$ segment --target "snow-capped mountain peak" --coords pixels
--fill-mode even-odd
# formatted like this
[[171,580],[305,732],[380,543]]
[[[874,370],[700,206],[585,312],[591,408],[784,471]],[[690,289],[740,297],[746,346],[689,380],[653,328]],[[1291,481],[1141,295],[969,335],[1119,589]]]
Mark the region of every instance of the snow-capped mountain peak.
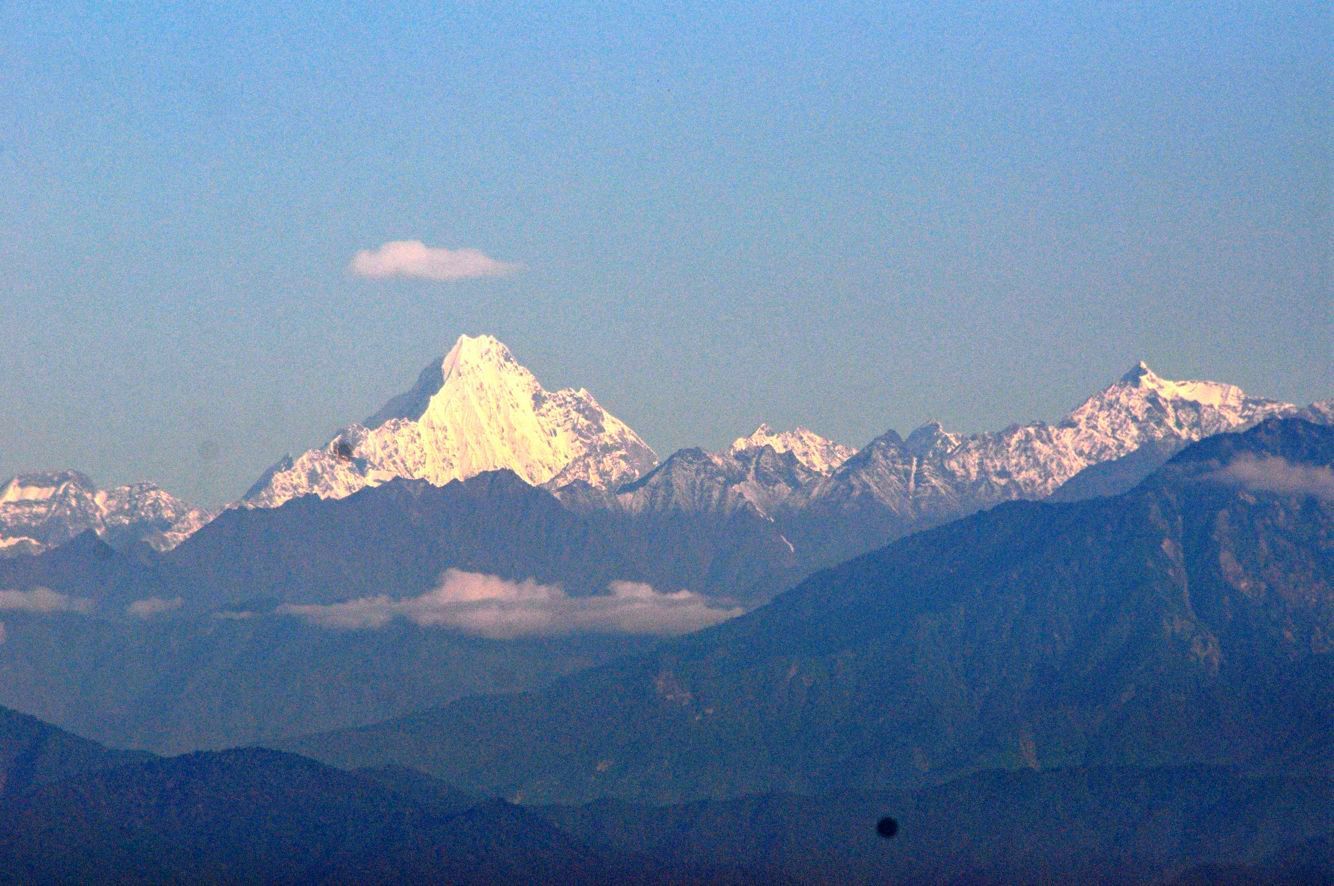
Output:
[[94,488],[91,480],[85,475],[77,471],[67,470],[48,472],[34,472],[15,475],[0,488],[0,506],[21,502],[44,502],[60,496],[65,492],[72,489],[91,492]]
[[100,490],[88,476],[76,470],[20,473],[0,487],[0,551],[34,553],[59,545],[90,529],[113,545],[125,546],[141,540],[160,550],[168,549],[209,521],[212,514],[184,503],[152,483],[139,483]]
[[269,470],[242,500],[249,506],[272,507],[304,494],[337,499],[397,477],[424,479],[437,485],[496,469],[510,469],[531,484],[562,485],[579,480],[599,488],[612,488],[637,477],[656,464],[656,455],[628,426],[604,410],[585,389],[566,389],[550,392],[494,336],[461,336],[445,356],[427,366],[411,389],[392,400],[363,423],[346,427],[324,446],[285,460]]
[[1177,381],[1162,378],[1153,372],[1145,362],[1141,361],[1123,376],[1119,383],[1136,389],[1154,392],[1167,399],[1185,400],[1222,409],[1227,408],[1237,409],[1243,407],[1247,397],[1242,389],[1234,385],[1216,382],[1191,380]]
[[367,430],[373,430],[391,419],[419,420],[423,418],[433,400],[453,380],[457,382],[467,379],[485,382],[487,377],[518,376],[521,385],[527,387],[536,381],[528,370],[517,362],[507,347],[500,341],[489,335],[472,336],[462,335],[444,357],[432,362],[422,371],[413,387],[403,394],[391,399],[375,414],[365,420],[362,424]]
[[945,431],[941,423],[935,420],[931,420],[911,432],[901,445],[913,456],[920,458],[935,454],[945,454],[957,447],[963,438],[959,435]]
[[1141,362],[1111,385],[1089,398],[1054,425],[1038,422],[965,437],[947,432],[936,422],[927,423],[902,440],[890,430],[827,479],[816,484],[805,496],[806,501],[842,502],[857,498],[880,501],[891,512],[914,519],[953,517],[1012,498],[1042,498],[1088,466],[1121,458],[1152,442],[1167,451],[1212,434],[1243,428],[1271,416],[1296,412],[1291,404],[1248,396],[1237,386],[1207,381],[1179,381],[1162,378]]
[[1089,463],[1123,456],[1148,441],[1169,438],[1188,442],[1212,434],[1247,426],[1270,416],[1295,410],[1294,406],[1269,399],[1248,397],[1238,386],[1210,381],[1166,379],[1156,374],[1142,361],[1117,381],[1075,408],[1060,423],[1059,428],[1071,447]]
[[827,474],[841,465],[856,451],[852,448],[823,437],[803,427],[798,427],[791,431],[776,432],[766,423],[762,423],[751,435],[735,439],[728,450],[733,455],[769,446],[779,453],[790,452],[807,468],[817,474]]

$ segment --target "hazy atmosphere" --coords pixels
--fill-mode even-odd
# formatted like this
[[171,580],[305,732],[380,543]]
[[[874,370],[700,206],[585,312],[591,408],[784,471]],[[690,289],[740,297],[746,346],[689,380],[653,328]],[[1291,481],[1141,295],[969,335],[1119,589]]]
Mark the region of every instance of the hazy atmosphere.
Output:
[[[0,91],[0,314],[6,421],[0,435],[0,473],[76,464],[103,483],[152,478],[178,494],[214,503],[233,498],[283,452],[304,449],[376,409],[462,333],[495,333],[549,386],[585,386],[662,453],[684,445],[719,446],[762,421],[805,425],[855,446],[892,426],[905,432],[931,416],[966,432],[1059,415],[1142,357],[1164,376],[1225,379],[1263,395],[1305,403],[1329,391],[1330,14],[1324,4],[1216,4],[1168,9],[1099,5],[912,8],[895,5],[680,7],[628,14],[557,3],[521,15],[485,5],[388,4],[275,10],[55,3],[36,16],[11,3],[0,14],[0,51],[8,71]],[[469,252],[447,269],[371,261],[395,240]]]
[[1329,3],[326,4],[0,3],[0,883],[842,884],[847,883],[1334,883],[1334,556],[1334,300],[1331,296],[1334,10]]

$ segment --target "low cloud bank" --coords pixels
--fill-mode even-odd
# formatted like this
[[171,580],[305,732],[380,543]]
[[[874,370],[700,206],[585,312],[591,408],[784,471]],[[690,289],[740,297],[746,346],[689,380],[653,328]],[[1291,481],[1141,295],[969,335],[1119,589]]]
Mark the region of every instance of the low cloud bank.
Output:
[[1211,479],[1235,484],[1248,489],[1283,494],[1308,495],[1327,501],[1334,501],[1334,469],[1326,465],[1314,465],[1290,462],[1282,457],[1257,457],[1249,454],[1238,457],[1225,467],[1210,475]]
[[13,590],[0,590],[0,611],[16,611],[43,614],[61,612],[89,613],[95,604],[91,599],[68,596],[44,587],[38,587],[27,591]]
[[180,597],[171,598],[149,597],[132,602],[126,609],[129,614],[142,618],[147,618],[181,608],[184,600]]
[[374,250],[361,250],[355,254],[348,268],[355,275],[370,278],[411,277],[447,282],[472,278],[509,275],[519,270],[519,266],[494,259],[477,249],[465,248],[454,250],[426,246],[422,241],[388,241]]
[[659,592],[644,583],[612,581],[607,595],[571,597],[559,585],[545,585],[532,580],[511,581],[495,576],[450,569],[444,572],[437,588],[414,598],[392,598],[384,594],[333,604],[286,604],[278,608],[278,613],[296,616],[323,627],[339,629],[380,628],[401,617],[419,625],[444,627],[493,639],[563,635],[578,633],[617,633],[647,635],[676,635],[698,630],[739,615],[742,609],[722,607],[691,591]]

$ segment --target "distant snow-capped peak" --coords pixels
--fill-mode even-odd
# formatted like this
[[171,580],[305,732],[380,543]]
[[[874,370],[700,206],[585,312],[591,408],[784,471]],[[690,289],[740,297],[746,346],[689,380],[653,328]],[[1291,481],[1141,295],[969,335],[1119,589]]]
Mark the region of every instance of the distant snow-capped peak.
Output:
[[1164,398],[1186,400],[1222,409],[1226,408],[1241,409],[1248,399],[1243,390],[1235,385],[1210,381],[1177,381],[1165,379],[1154,373],[1143,360],[1123,375],[1114,387],[1122,386],[1134,389],[1156,392]]
[[1058,432],[1073,455],[1085,465],[1125,455],[1151,440],[1173,439],[1188,443],[1213,434],[1249,426],[1270,416],[1295,412],[1298,407],[1281,401],[1247,396],[1238,386],[1213,381],[1171,380],[1160,377],[1141,361],[1117,381],[1075,408],[1057,426]]
[[532,485],[562,485],[580,480],[596,488],[611,488],[640,476],[656,464],[656,455],[634,431],[602,408],[587,390],[570,388],[548,393],[501,341],[486,335],[460,337],[446,356],[428,365],[411,389],[392,400],[364,422],[347,427],[325,445],[274,465],[244,497],[244,505],[269,508],[301,495],[313,494],[323,498],[339,498],[398,477],[422,479],[437,485],[496,469],[510,469]]
[[90,529],[113,545],[127,546],[141,540],[160,550],[169,549],[209,521],[213,514],[181,501],[153,483],[138,483],[100,490],[88,476],[75,470],[16,474],[0,488],[0,551],[35,553],[63,543]]
[[827,506],[854,498],[873,499],[906,518],[957,515],[1013,498],[1043,498],[1086,467],[1127,456],[1149,442],[1183,445],[1216,433],[1243,428],[1271,416],[1297,413],[1293,404],[1248,396],[1235,385],[1206,381],[1178,381],[1163,379],[1141,362],[1111,385],[1084,401],[1055,425],[1039,422],[968,436],[948,433],[935,421],[915,430],[905,441],[892,430],[875,440],[826,479],[817,482],[806,494],[793,500],[799,505],[823,501]]
[[842,464],[855,453],[854,449],[821,436],[803,427],[798,427],[793,430],[775,433],[767,423],[762,423],[751,435],[735,439],[728,450],[732,455],[769,446],[779,453],[790,452],[807,468],[818,474],[828,474]]

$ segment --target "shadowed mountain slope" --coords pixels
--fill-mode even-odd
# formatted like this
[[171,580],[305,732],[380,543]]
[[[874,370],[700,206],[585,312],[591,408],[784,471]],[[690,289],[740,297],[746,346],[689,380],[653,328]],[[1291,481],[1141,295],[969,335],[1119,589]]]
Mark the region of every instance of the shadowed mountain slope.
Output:
[[1215,436],[1188,448],[1127,495],[1070,504],[1012,503],[918,535],[814,576],[748,616],[571,678],[538,693],[468,699],[389,723],[303,739],[290,747],[345,766],[396,762],[424,769],[462,787],[535,801],[571,802],[611,796],[659,802],[781,791],[820,793],[942,782],[976,769],[1102,765],[1226,765],[1247,772],[1325,773],[1330,762],[1330,637],[1334,632],[1334,527],[1325,479],[1334,460],[1334,430],[1297,420],[1270,420],[1245,433]]
[[214,883],[219,882],[346,882],[379,883],[422,881],[473,883],[656,881],[654,870],[613,849],[592,849],[535,814],[500,801],[480,801],[460,810],[415,800],[372,779],[327,767],[307,759],[258,748],[160,759],[69,777],[9,798],[0,813],[0,882]]
[[11,797],[32,787],[78,774],[145,760],[149,754],[113,750],[62,730],[38,719],[0,706],[0,798]]

